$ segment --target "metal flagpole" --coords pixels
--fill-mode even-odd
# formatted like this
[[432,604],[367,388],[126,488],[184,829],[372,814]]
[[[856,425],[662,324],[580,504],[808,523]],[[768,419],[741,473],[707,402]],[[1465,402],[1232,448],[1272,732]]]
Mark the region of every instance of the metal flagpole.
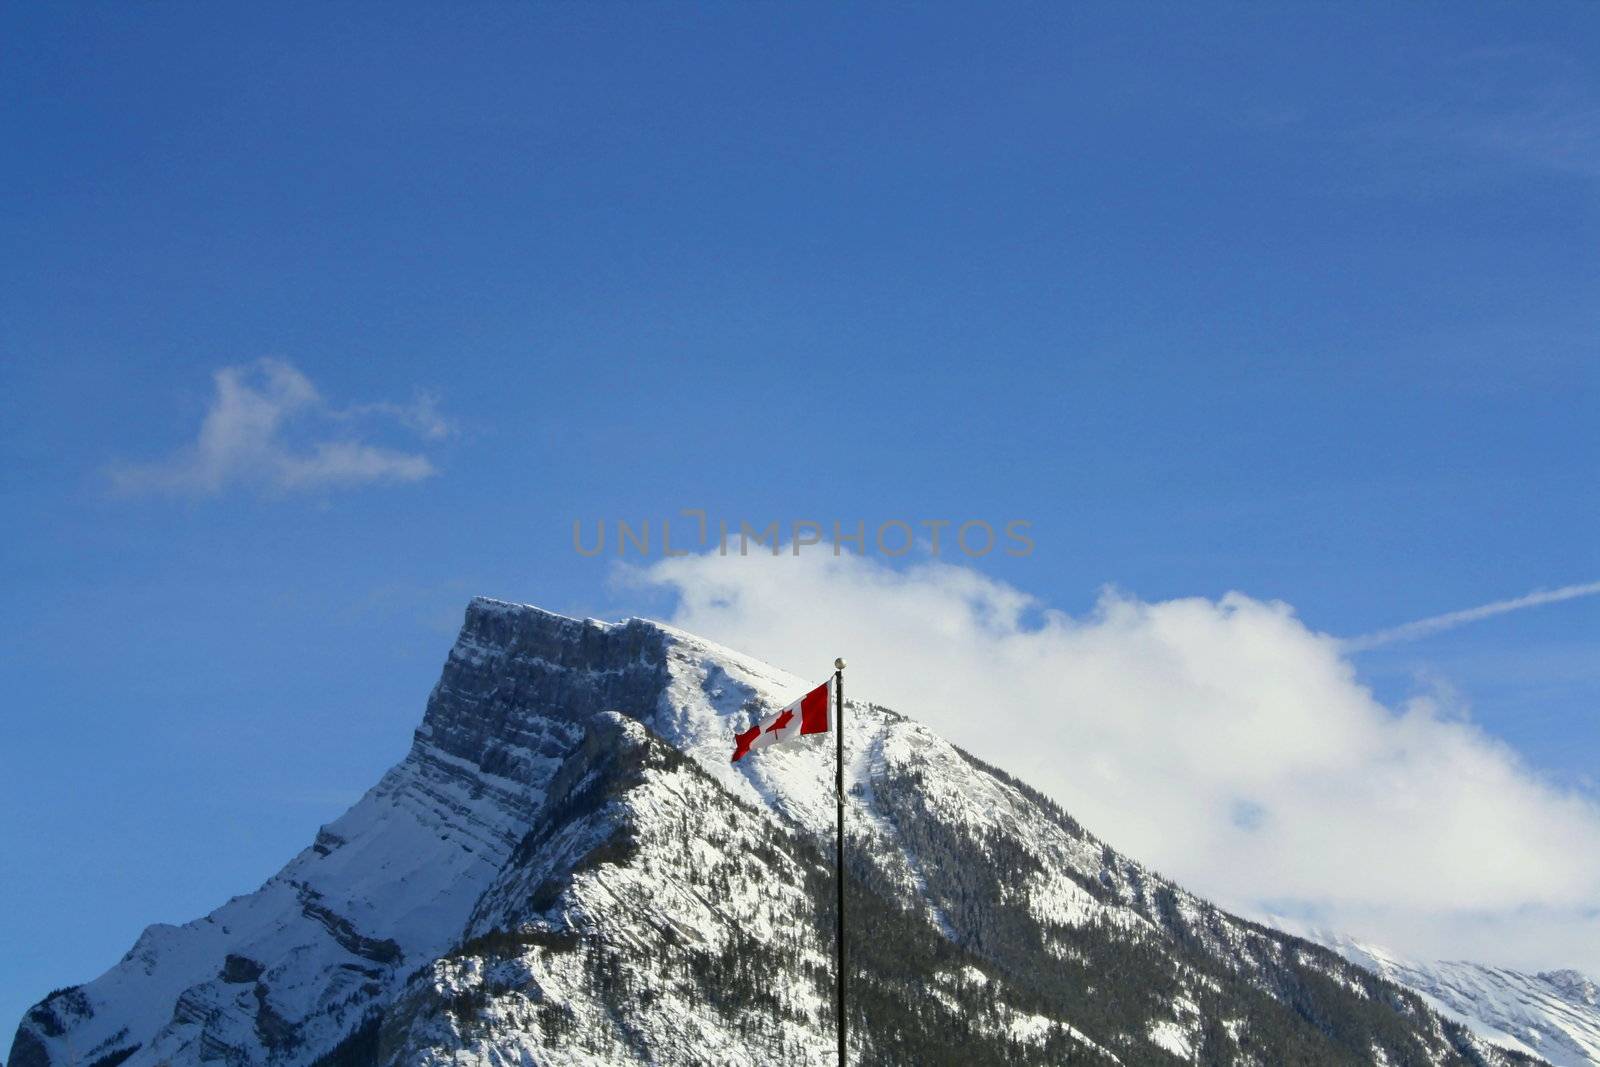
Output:
[[843,738],[844,718],[843,673],[846,664],[844,658],[835,658],[835,689],[836,791],[836,878],[837,900],[836,923],[837,969],[836,982],[836,1028],[839,1067],[846,1066],[846,1007],[845,882],[844,836],[845,791],[843,767]]

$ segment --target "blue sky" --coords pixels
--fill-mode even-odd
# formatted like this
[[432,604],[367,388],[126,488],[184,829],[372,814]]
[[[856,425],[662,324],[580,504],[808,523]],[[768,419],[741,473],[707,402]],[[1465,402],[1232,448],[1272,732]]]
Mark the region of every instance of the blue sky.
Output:
[[[225,7],[8,7],[0,17],[0,85],[8,151],[0,161],[0,495],[0,675],[7,710],[0,793],[8,877],[0,892],[0,1027],[47,990],[98,974],[152,921],[184,921],[259,883],[403,753],[467,597],[480,592],[598,616],[671,609],[571,551],[571,521],[662,518],[694,506],[736,520],[1029,519],[1038,550],[974,565],[1061,610],[1084,613],[1108,583],[1149,601],[1240,592],[1288,602],[1311,629],[1346,636],[1600,576],[1596,517],[1600,140],[1600,12],[1576,5],[1012,9],[725,6]],[[1352,661],[1385,701],[1444,683],[1542,776],[1587,791],[1600,737],[1600,598],[1577,598],[1359,654]],[[250,390],[269,389],[261,360],[280,360],[282,423],[205,466],[192,453],[226,367]]]

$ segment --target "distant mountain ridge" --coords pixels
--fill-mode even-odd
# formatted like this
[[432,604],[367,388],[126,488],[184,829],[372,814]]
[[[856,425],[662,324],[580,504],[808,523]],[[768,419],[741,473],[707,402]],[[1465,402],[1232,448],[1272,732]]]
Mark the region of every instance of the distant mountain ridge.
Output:
[[1380,948],[1335,935],[1317,936],[1350,959],[1389,979],[1420,992],[1436,1011],[1460,1020],[1499,1045],[1533,1054],[1559,1067],[1579,1067],[1600,1063],[1600,984],[1573,969],[1532,974],[1463,961],[1417,963]]
[[[472,601],[406,758],[262,887],[183,927],[155,925],[101,978],[48,996],[25,1015],[11,1047],[10,1067],[278,1064],[317,1067],[393,1064],[832,1064],[832,739],[796,741],[730,765],[733,730],[815,684],[656,622],[586,622],[481,597]],[[1228,915],[1103,844],[1044,796],[886,707],[854,702],[847,707],[848,856],[852,938],[852,1057],[860,1064],[1518,1064],[1532,1059],[1494,1046],[1402,987],[1320,945]]]

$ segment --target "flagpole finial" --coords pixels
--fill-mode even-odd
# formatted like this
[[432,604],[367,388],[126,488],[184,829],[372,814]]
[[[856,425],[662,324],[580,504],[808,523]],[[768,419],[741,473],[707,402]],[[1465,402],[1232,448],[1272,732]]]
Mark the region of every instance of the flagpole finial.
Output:
[[834,666],[839,670],[843,670],[846,666],[846,661],[841,657],[835,659]]

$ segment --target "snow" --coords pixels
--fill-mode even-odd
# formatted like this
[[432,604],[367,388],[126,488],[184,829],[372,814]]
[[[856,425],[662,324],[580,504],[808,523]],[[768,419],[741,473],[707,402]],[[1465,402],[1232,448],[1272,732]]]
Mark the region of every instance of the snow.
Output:
[[1161,1021],[1151,1027],[1148,1035],[1150,1041],[1181,1059],[1190,1060],[1194,1057],[1188,1032],[1180,1024],[1170,1021]]
[[[82,988],[85,1011],[59,1010],[70,1031],[55,1047],[90,1059],[138,1042],[128,1067],[218,1059],[266,1063],[272,1056],[258,1024],[260,997],[292,1027],[300,1044],[274,1062],[301,1065],[332,1047],[373,1009],[491,987],[484,1018],[499,1024],[493,1041],[419,1008],[408,1038],[416,1064],[609,1065],[637,1039],[717,1063],[757,1065],[738,1028],[696,1006],[692,991],[663,989],[660,1009],[624,1025],[587,991],[574,954],[532,949],[493,964],[445,955],[467,937],[508,929],[546,879],[563,877],[621,822],[641,828],[631,861],[573,873],[547,921],[603,934],[608,944],[639,947],[669,927],[680,942],[719,952],[736,933],[766,944],[785,942],[802,899],[803,872],[785,852],[762,846],[773,835],[831,846],[836,807],[833,734],[799,738],[732,765],[732,734],[818,684],[827,672],[803,678],[661,624],[567,619],[529,606],[479,598],[470,606],[485,626],[462,630],[408,756],[261,888],[183,926],[151,926],[122,961]],[[930,889],[930,869],[902,831],[879,783],[917,774],[924,815],[977,841],[1001,836],[1039,862],[1006,890],[1046,929],[1092,924],[1154,933],[1142,889],[1162,884],[1154,874],[1118,856],[1111,867],[1102,843],[1050,817],[1020,789],[982,770],[926,727],[866,702],[851,700],[845,710],[846,823],[898,892],[949,939],[958,935]],[[1529,976],[1460,964],[1430,971],[1365,949],[1361,963],[1422,990],[1432,1003],[1560,1064],[1600,1063],[1600,1029],[1594,987],[1575,974]],[[545,803],[581,787],[558,774],[584,724],[561,718],[558,700],[575,689],[630,692],[606,683],[635,674],[651,679],[653,705],[592,712],[586,724],[609,724],[627,744],[653,745],[645,726],[694,762],[706,778],[652,768],[609,807],[559,827],[527,857],[519,850]],[[1191,1060],[1199,1011],[1182,994],[1144,1036],[1164,1050]],[[1020,1042],[1062,1035],[1116,1058],[1066,1021],[1000,1007],[1001,1030]],[[783,1062],[823,1065],[833,1061],[827,1025],[794,1026]],[[565,1009],[611,1053],[545,1042],[541,1010]],[[712,900],[689,870],[746,873],[763,887]],[[974,966],[942,974],[933,995],[951,998],[964,987],[1004,984]],[[803,1018],[822,1021],[832,1012],[828,996],[799,982],[787,1006]],[[242,956],[264,967],[259,981],[226,982],[220,973],[228,955]],[[591,669],[574,650],[595,639],[617,642],[623,654]],[[511,682],[501,691],[500,678],[548,680],[550,714]],[[756,814],[728,821],[726,796],[708,802],[708,779]],[[1216,951],[1238,954],[1250,935],[1223,923]],[[534,643],[496,643],[494,633],[545,626]],[[1205,906],[1174,886],[1171,899],[1193,921]],[[832,960],[807,946],[801,964],[825,974]]]
[[1573,970],[1534,974],[1462,961],[1420,963],[1373,945],[1314,929],[1305,935],[1329,945],[1353,962],[1419,993],[1434,1011],[1466,1025],[1483,1038],[1503,1047],[1537,1056],[1557,1067],[1592,1067],[1600,1062],[1600,999],[1594,983]]

